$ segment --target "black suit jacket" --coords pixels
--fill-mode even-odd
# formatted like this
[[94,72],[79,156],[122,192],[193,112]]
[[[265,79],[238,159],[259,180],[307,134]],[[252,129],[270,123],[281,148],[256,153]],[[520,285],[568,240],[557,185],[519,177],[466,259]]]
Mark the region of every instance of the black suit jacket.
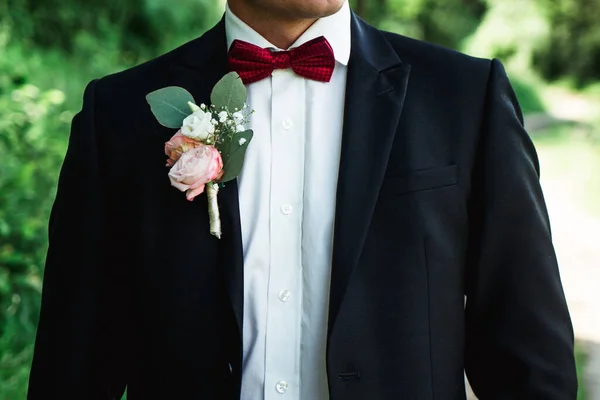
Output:
[[[472,58],[453,51],[378,30],[354,16],[337,200],[328,333],[327,366],[331,400],[465,399],[464,368],[481,399],[575,399],[577,387],[573,354],[573,335],[552,245],[549,223],[538,179],[538,162],[532,143],[523,128],[522,114],[500,62]],[[222,22],[199,39],[141,66],[92,82],[86,90],[83,109],[75,118],[50,225],[50,239],[40,320],[28,399],[119,399],[127,384],[130,399],[239,399],[241,376],[241,331],[243,304],[243,259],[236,183],[229,184],[219,193],[224,235],[220,241],[209,235],[206,196],[190,202],[168,182],[163,145],[174,132],[158,125],[145,101],[146,93],[172,84],[189,89],[199,102],[209,102],[210,89],[227,71],[224,26]]]

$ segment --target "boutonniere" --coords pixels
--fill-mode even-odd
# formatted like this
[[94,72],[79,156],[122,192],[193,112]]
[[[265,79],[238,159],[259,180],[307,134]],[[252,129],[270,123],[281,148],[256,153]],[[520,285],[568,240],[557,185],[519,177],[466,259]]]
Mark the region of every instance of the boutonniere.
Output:
[[246,89],[237,73],[233,72],[224,76],[213,88],[210,99],[211,105],[197,104],[191,94],[181,87],[166,87],[148,94],[146,98],[154,115],[160,124],[166,127],[179,130],[165,145],[165,153],[167,157],[168,176],[173,187],[185,193],[189,201],[206,191],[208,199],[210,227],[210,233],[220,239],[222,234],[217,195],[220,187],[225,183],[237,178],[242,169],[246,150],[253,136],[253,131],[244,129],[251,111],[246,103],[247,95]]

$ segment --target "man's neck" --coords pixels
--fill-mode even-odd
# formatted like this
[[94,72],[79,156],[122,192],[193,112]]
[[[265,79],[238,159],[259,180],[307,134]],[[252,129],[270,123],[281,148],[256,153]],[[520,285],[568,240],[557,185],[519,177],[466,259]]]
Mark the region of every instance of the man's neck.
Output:
[[287,49],[318,19],[286,19],[279,16],[267,15],[262,10],[258,10],[242,2],[230,2],[229,7],[234,14],[268,41],[280,49]]

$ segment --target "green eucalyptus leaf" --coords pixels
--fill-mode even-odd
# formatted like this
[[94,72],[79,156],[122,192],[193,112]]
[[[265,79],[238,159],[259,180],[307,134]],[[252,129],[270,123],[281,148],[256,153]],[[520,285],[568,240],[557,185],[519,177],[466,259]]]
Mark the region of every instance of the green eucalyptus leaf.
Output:
[[215,85],[211,94],[211,103],[218,109],[216,110],[226,109],[230,112],[235,112],[235,109],[241,110],[246,102],[247,96],[247,90],[238,74],[235,72],[231,72],[227,74]]
[[226,166],[229,160],[230,150],[232,140],[228,137],[227,139],[220,143],[216,145],[217,148],[221,154],[223,165]]
[[230,181],[236,178],[241,172],[244,162],[246,150],[253,137],[253,130],[247,130],[235,134],[229,139],[228,139],[218,148],[221,152],[223,163],[224,175],[221,181],[226,182]]
[[170,86],[152,92],[147,95],[146,99],[149,104],[154,115],[160,124],[166,127],[176,129],[181,128],[184,119],[190,115],[191,111],[188,102],[195,103],[193,96],[186,90],[180,87]]

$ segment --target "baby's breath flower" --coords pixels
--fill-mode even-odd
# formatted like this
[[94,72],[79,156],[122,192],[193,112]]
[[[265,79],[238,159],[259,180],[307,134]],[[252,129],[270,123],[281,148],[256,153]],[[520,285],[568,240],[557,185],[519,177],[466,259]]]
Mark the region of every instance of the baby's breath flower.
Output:
[[243,114],[239,111],[236,111],[232,116],[236,124],[240,124],[244,119],[244,118]]

